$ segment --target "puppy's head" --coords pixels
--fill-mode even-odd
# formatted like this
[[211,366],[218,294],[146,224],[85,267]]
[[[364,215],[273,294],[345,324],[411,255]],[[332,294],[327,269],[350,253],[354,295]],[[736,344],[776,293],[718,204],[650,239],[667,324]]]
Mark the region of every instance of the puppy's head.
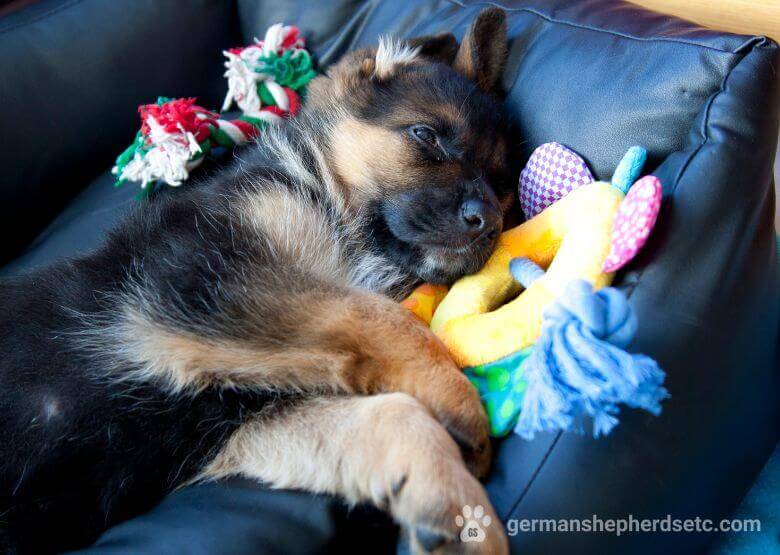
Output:
[[460,45],[450,33],[403,42],[383,39],[377,48],[355,51],[309,85],[308,110],[316,111],[336,110],[341,113],[329,135],[328,156],[350,206],[370,213],[371,232],[379,249],[411,273],[427,281],[448,282],[479,269],[490,256],[502,228],[504,212],[511,206],[514,190],[509,155],[515,142],[496,96],[507,50],[504,11],[490,8],[480,13]]

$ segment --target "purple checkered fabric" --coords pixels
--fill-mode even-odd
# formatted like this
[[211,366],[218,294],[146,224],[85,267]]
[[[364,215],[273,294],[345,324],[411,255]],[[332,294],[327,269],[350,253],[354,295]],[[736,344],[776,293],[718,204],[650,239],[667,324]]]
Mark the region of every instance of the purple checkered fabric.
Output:
[[583,160],[575,152],[558,143],[553,142],[543,144],[536,148],[525,167],[521,173],[519,183],[519,196],[521,207],[528,220],[552,204],[580,186],[593,182],[594,178]]

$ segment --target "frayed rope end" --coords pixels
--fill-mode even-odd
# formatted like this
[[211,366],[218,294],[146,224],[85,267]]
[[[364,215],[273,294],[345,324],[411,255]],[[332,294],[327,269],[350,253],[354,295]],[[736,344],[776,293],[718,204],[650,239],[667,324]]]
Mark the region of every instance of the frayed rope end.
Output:
[[637,327],[636,318],[625,296],[617,289],[607,287],[595,292],[587,281],[575,281],[568,286],[563,296],[545,311],[541,337],[522,367],[527,386],[515,432],[527,439],[532,439],[537,432],[574,429],[584,415],[593,419],[593,437],[607,435],[618,423],[619,405],[643,409],[657,415],[661,412],[661,401],[669,396],[663,385],[665,374],[652,359],[644,355],[627,353],[624,349],[633,338]]

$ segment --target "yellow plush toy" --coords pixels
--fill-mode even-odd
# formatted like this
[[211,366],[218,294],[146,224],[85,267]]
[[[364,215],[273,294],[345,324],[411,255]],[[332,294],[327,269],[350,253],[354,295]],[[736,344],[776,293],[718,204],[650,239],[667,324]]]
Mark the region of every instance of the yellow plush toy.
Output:
[[[439,305],[431,321],[431,328],[448,347],[456,362],[463,367],[487,363],[533,344],[540,335],[543,309],[562,293],[569,282],[576,279],[586,279],[597,287],[609,285],[613,274],[604,272],[602,266],[610,250],[612,223],[624,194],[609,183],[595,182],[579,188],[526,222],[502,234],[496,251],[481,271],[458,281]],[[516,299],[506,302],[521,289],[510,272],[510,261],[516,258],[527,258],[546,270],[545,275],[531,284]]]
[[[667,394],[660,386],[664,377],[650,359],[624,360],[620,354],[635,330],[634,318],[622,294],[613,290],[601,296],[593,291],[610,284],[615,271],[634,256],[650,233],[660,206],[661,184],[652,176],[644,177],[625,197],[646,159],[644,148],[632,147],[619,165],[611,182],[595,182],[583,161],[570,150],[556,143],[547,143],[535,151],[521,177],[521,204],[529,220],[503,233],[495,252],[480,272],[457,281],[446,295],[442,286],[423,285],[403,303],[430,326],[478,388],[486,404],[495,436],[507,433],[523,411],[529,411],[521,434],[530,437],[536,430],[569,427],[577,411],[589,412],[595,418],[595,435],[608,432],[615,423],[616,401],[658,412],[658,401]],[[556,383],[552,392],[540,389],[559,378],[547,374],[529,382],[528,364],[544,372],[556,371],[556,356],[565,355],[566,347],[553,343],[553,324],[535,362],[526,364],[543,332],[544,311],[556,302],[562,303],[556,314],[564,327],[580,318],[597,327],[602,320],[610,329],[599,330],[606,342],[612,333],[621,347],[613,352],[609,361],[593,361],[596,366],[611,367],[616,357],[623,372],[640,372],[627,380],[639,383],[647,377],[649,390],[632,389],[592,374],[607,368],[588,369],[591,375],[572,377],[570,368],[562,368],[568,379],[583,383],[589,380],[602,385],[602,399],[584,399],[568,390],[572,385]],[[577,290],[566,297],[568,287],[582,279],[591,285]],[[550,407],[539,407],[555,397],[553,415],[539,415]],[[529,392],[539,406],[527,407]],[[585,330],[586,341],[594,341],[592,330]],[[589,358],[583,353],[574,353],[580,360]]]

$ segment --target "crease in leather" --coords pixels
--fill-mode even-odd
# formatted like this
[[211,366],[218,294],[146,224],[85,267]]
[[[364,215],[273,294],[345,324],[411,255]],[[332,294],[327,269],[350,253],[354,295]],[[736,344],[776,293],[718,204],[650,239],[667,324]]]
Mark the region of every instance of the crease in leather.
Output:
[[[719,89],[711,94],[704,109],[704,115],[702,123],[699,129],[702,139],[700,143],[693,149],[687,158],[681,165],[673,182],[669,195],[664,195],[663,202],[668,204],[673,201],[675,193],[679,184],[683,179],[692,162],[710,140],[709,126],[712,107],[719,96],[725,92],[727,84],[735,69],[745,60],[749,57],[758,44],[764,40],[759,37],[753,37],[741,46],[742,51],[747,44],[752,47],[734,62],[722,79]],[[625,287],[626,296],[629,300],[642,282],[645,272],[651,266],[645,265],[641,269],[635,279]]]
[[53,7],[49,10],[32,17],[29,19],[23,20],[13,24],[5,28],[0,28],[0,35],[3,35],[16,29],[41,21],[68,9],[74,6],[84,2],[84,0],[70,0]]
[[563,432],[559,431],[556,435],[553,441],[546,451],[541,460],[535,469],[530,478],[515,502],[507,513],[502,517],[502,521],[506,522],[515,512],[520,505],[535,482],[537,477],[541,472],[547,461],[552,454],[562,436]]
[[709,130],[709,121],[712,107],[718,98],[726,89],[727,84],[733,72],[752,52],[756,45],[763,40],[759,37],[753,37],[745,43],[741,49],[746,45],[750,45],[751,49],[741,56],[737,58],[725,75],[718,90],[713,92],[709,99],[705,108],[704,118],[701,126],[699,130],[703,140],[696,147],[680,168],[674,182],[674,186],[670,193],[673,195],[679,183],[683,178],[690,164],[695,157],[710,139]]
[[319,57],[318,62],[322,64],[321,70],[326,66],[331,64],[336,60],[352,49],[366,24],[370,18],[371,13],[377,7],[371,2],[364,2],[345,26],[343,30],[335,37],[331,44],[326,48],[326,52]]

